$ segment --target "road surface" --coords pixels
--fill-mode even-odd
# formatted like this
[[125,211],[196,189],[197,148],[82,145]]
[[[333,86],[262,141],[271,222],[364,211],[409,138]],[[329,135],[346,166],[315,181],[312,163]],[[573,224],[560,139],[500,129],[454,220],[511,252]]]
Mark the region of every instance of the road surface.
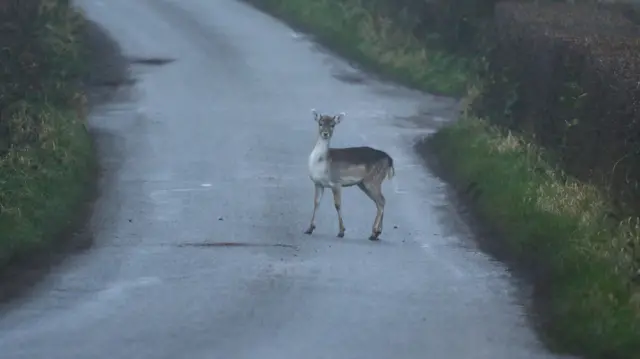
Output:
[[[301,359],[386,359],[390,358],[477,359],[525,359],[556,358],[542,348],[528,323],[517,286],[502,265],[491,260],[475,247],[472,235],[449,202],[445,185],[425,169],[411,146],[418,135],[428,133],[455,114],[455,102],[382,83],[356,69],[278,21],[236,0],[81,0],[77,3],[119,43],[126,57],[164,59],[168,61],[132,62],[131,72],[136,84],[123,87],[111,101],[93,110],[90,121],[105,170],[90,227],[94,237],[94,247],[69,258],[26,296],[4,306],[0,318],[0,356],[4,359]],[[347,112],[336,130],[333,146],[374,145],[395,158],[396,178],[383,186],[387,199],[384,231],[379,242],[368,241],[376,206],[355,187],[343,192],[343,213],[347,230],[345,238],[336,238],[338,222],[329,191],[321,203],[313,236],[304,235],[313,207],[313,188],[305,164],[317,136],[311,108],[330,113]],[[220,246],[224,241],[244,245]]]

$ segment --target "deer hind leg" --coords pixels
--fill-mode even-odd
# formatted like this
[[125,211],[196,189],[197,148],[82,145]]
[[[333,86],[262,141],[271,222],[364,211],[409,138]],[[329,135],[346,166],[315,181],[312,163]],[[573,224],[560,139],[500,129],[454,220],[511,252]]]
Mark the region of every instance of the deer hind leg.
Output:
[[380,235],[382,232],[382,227],[384,212],[384,208],[386,200],[381,191],[381,184],[377,181],[366,181],[357,185],[376,205],[377,211],[375,219],[373,224],[372,233],[368,240],[378,240]]
[[333,195],[334,199],[334,204],[338,215],[339,225],[339,232],[336,236],[340,238],[344,237],[345,228],[344,225],[341,213],[341,187],[337,186],[332,188]]
[[324,187],[320,186],[316,184],[315,186],[314,199],[314,205],[313,212],[309,227],[308,228],[304,233],[310,235],[311,235],[316,227],[314,222],[315,222],[316,211],[323,196],[324,191]]

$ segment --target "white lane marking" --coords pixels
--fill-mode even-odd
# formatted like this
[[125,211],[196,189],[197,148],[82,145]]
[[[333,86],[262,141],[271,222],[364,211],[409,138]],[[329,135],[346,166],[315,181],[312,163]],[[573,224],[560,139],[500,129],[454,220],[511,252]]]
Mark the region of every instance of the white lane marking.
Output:
[[210,187],[213,185],[209,183],[204,183],[200,185],[202,186],[200,187]]

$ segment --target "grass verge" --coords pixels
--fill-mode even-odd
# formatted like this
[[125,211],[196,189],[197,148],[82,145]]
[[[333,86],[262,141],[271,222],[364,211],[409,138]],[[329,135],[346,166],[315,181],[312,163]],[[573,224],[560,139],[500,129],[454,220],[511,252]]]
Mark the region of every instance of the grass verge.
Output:
[[638,358],[640,354],[640,289],[634,281],[638,268],[638,254],[632,249],[640,247],[640,221],[633,219],[617,221],[610,217],[611,207],[606,197],[596,188],[568,178],[562,171],[549,165],[543,152],[523,139],[510,133],[505,134],[485,121],[466,115],[453,125],[442,129],[427,140],[427,147],[443,168],[447,177],[473,201],[474,212],[500,234],[490,246],[499,246],[501,254],[506,255],[509,262],[533,275],[536,295],[536,308],[541,317],[546,341],[555,349],[584,355],[594,358]]
[[[640,292],[636,281],[640,264],[640,221],[634,217],[621,221],[612,219],[608,198],[598,188],[575,181],[551,165],[543,151],[517,136],[503,132],[486,121],[465,113],[458,122],[442,129],[426,141],[429,151],[437,157],[450,181],[458,187],[473,191],[472,204],[477,215],[501,234],[493,245],[499,247],[510,263],[535,274],[536,306],[543,319],[544,338],[556,349],[585,355],[591,358],[640,358]],[[388,17],[370,12],[360,0],[245,0],[260,8],[278,16],[294,25],[316,34],[321,42],[343,54],[416,88],[443,94],[456,95],[466,92],[467,86],[475,80],[468,60],[458,60],[439,51],[429,51],[426,45],[394,24]]]
[[81,98],[81,78],[87,71],[87,51],[80,40],[84,24],[80,14],[71,9],[66,1],[43,0],[40,7],[33,8],[33,3],[12,3],[2,10],[2,22],[13,23],[15,31],[5,47],[7,55],[3,76],[12,79],[2,87],[2,115],[0,119],[0,201],[0,269],[4,269],[19,259],[26,258],[37,250],[48,250],[76,218],[89,193],[96,164],[91,139],[84,122],[84,105],[80,108],[76,99]]
[[[14,115],[12,120],[16,122],[31,122],[35,119],[40,125],[37,145],[10,151],[0,158],[0,232],[2,236],[0,243],[0,266],[8,264],[14,259],[22,257],[36,249],[43,249],[49,246],[58,234],[62,232],[77,214],[78,207],[86,197],[95,164],[91,140],[81,119],[72,111],[44,105],[39,108]],[[24,104],[25,108],[35,105]],[[26,120],[26,115],[32,118]]]
[[395,26],[390,17],[369,11],[362,4],[362,0],[244,0],[247,2],[315,35],[320,42],[347,57],[355,60],[366,67],[415,88],[442,95],[457,96],[463,95],[468,84],[472,78],[472,61],[451,56],[442,51],[427,48],[420,40]]

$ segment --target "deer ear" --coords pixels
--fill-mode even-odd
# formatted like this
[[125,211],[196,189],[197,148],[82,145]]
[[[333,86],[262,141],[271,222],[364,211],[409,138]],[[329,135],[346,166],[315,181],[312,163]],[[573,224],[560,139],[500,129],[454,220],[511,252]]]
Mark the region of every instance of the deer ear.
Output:
[[345,116],[346,114],[343,112],[341,113],[336,116],[334,116],[334,120],[336,124],[340,123]]
[[314,117],[314,119],[317,123],[319,121],[320,117],[320,116],[315,109],[312,109],[311,111]]

